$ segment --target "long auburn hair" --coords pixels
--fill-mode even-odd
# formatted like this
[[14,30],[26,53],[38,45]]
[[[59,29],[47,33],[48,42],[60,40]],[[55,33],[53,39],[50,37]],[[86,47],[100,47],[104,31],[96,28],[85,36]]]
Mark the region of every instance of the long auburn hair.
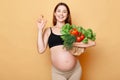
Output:
[[63,5],[64,6],[67,8],[68,15],[66,21],[65,19],[65,23],[67,23],[72,24],[70,11],[69,7],[67,6],[68,5],[62,2],[61,2],[59,3],[58,3],[54,9],[53,18],[53,25],[55,26],[57,22],[57,20],[54,14],[59,6]]

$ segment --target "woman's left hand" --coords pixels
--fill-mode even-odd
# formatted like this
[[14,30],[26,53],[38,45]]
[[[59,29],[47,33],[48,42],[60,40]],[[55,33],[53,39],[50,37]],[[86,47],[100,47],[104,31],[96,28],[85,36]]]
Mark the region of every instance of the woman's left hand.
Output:
[[74,47],[70,50],[70,51],[72,55],[77,56],[79,56],[84,53],[85,49],[86,48]]

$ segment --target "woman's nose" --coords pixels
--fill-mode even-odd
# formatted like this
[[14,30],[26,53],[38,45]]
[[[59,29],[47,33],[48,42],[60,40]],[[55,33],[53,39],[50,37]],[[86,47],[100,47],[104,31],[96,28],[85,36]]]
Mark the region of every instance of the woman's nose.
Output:
[[60,15],[63,15],[63,12],[60,12]]

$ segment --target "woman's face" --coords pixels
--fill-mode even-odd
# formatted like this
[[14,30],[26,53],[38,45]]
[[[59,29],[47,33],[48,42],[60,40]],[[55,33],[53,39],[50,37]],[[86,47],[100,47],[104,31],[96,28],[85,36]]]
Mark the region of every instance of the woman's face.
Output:
[[66,7],[62,5],[59,5],[61,6],[57,6],[59,7],[57,8],[55,13],[54,14],[58,22],[65,22],[65,20],[66,20],[68,16],[68,12]]

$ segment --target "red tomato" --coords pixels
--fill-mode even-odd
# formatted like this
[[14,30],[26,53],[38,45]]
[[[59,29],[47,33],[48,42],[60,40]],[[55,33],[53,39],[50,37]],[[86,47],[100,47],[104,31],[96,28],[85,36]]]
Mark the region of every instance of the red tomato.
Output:
[[84,35],[83,33],[80,37],[82,40],[86,37]]
[[81,42],[82,40],[81,36],[77,36],[76,38],[76,42]]
[[79,34],[78,30],[74,28],[74,30],[73,28],[70,32],[71,35],[78,36]]
[[80,42],[86,37],[82,34],[81,36],[77,36],[76,39],[77,42]]

